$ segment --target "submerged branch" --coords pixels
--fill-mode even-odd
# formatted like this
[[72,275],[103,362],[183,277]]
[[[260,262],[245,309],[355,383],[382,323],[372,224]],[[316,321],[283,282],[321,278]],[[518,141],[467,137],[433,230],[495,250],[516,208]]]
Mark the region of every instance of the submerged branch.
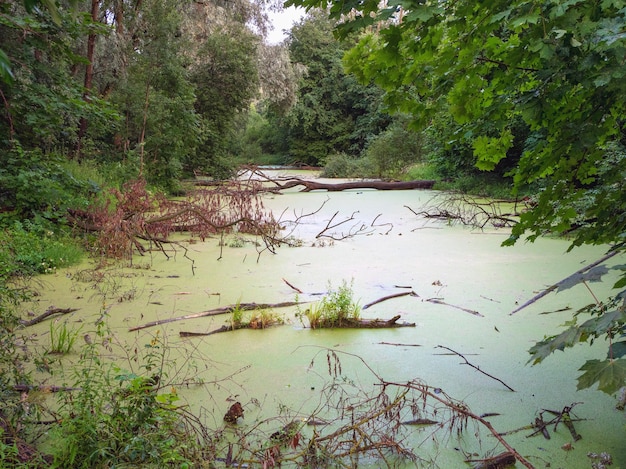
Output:
[[47,311],[31,320],[27,321],[23,320],[20,320],[20,324],[26,327],[34,325],[39,323],[43,321],[49,317],[56,314],[66,314],[74,312],[79,310],[76,308],[58,308],[50,307]]
[[449,348],[449,347],[439,345],[435,348],[442,348],[449,351],[454,354],[458,356],[464,360],[464,364],[468,365],[486,376],[495,380],[499,382],[512,392],[515,392],[515,390],[509,386],[500,379],[482,370],[478,366],[474,365],[468,361],[464,355]]
[[419,295],[413,291],[408,291],[410,292],[403,292],[389,295],[378,299],[363,306],[362,309],[364,310],[376,304],[392,299],[400,297],[407,296],[419,297]]
[[471,314],[476,316],[483,317],[485,316],[474,310],[472,310],[462,307],[450,304],[436,298],[431,298],[426,300],[428,302],[448,306]]
[[131,332],[172,322],[190,319],[213,316],[232,313],[237,310],[247,311],[254,310],[278,308],[295,306],[303,303],[301,302],[295,302],[283,302],[270,304],[260,303],[242,303],[223,307],[183,316],[153,321],[142,325],[133,327],[128,330]]

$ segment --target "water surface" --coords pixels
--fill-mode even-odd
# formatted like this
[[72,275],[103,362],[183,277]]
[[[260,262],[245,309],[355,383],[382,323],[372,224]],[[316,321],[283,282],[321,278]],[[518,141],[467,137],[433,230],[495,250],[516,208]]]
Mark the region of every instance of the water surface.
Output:
[[[188,245],[187,259],[180,248],[170,260],[159,254],[134,259],[134,268],[123,268],[123,276],[114,268],[96,284],[87,265],[43,277],[45,290],[32,309],[39,313],[49,306],[81,308],[67,318],[88,333],[105,308],[109,313],[109,323],[119,343],[143,346],[158,332],[170,343],[169,356],[181,363],[193,363],[194,369],[169,378],[172,383],[193,377],[219,381],[219,386],[179,387],[192,409],[214,415],[214,425],[221,425],[221,417],[228,406],[226,399],[234,396],[246,406],[248,424],[287,408],[303,416],[320,407],[321,391],[329,383],[324,348],[350,353],[342,358],[343,373],[361,387],[370,387],[376,380],[356,355],[385,380],[404,382],[419,379],[466,403],[475,413],[498,413],[490,421],[502,433],[530,424],[542,409],[558,410],[579,401],[574,413],[583,420],[575,425],[583,440],[575,442],[562,424],[548,441],[528,430],[512,434],[506,439],[537,467],[568,468],[592,467],[586,452],[610,452],[616,467],[626,467],[626,450],[623,445],[625,417],[614,408],[615,400],[596,390],[576,391],[577,369],[589,358],[604,358],[607,344],[581,345],[564,353],[558,352],[539,366],[528,366],[528,349],[545,335],[559,333],[559,325],[571,318],[571,311],[554,312],[567,307],[576,309],[593,301],[583,284],[558,294],[552,293],[512,316],[510,312],[540,291],[604,255],[603,247],[584,247],[567,254],[568,242],[548,238],[507,248],[499,247],[508,234],[506,229],[475,230],[417,217],[407,207],[419,212],[437,193],[430,191],[361,191],[301,193],[294,189],[286,194],[266,196],[266,206],[287,221],[323,208],[295,225],[286,223],[286,233],[301,241],[301,247],[280,247],[274,255],[249,242],[240,247],[219,246],[218,238]],[[293,300],[314,301],[331,286],[337,287],[344,281],[351,285],[361,306],[392,293],[413,290],[419,297],[406,296],[377,304],[361,313],[365,318],[389,318],[399,313],[403,321],[417,323],[415,328],[368,330],[310,330],[296,317],[297,307],[274,310],[285,318],[285,325],[261,331],[244,330],[197,338],[179,339],[179,331],[207,332],[222,326],[228,318],[221,316],[174,322],[134,332],[127,329],[155,320],[181,316],[241,302],[274,303]],[[460,441],[450,436],[439,436],[440,446],[430,444],[430,431],[416,433],[414,447],[435,456],[438,467],[465,467],[459,448],[482,455],[498,447],[489,435],[476,440],[472,429]],[[468,360],[516,390],[512,392],[436,346],[445,346],[465,355]],[[32,328],[42,345],[47,342],[47,324]],[[591,284],[596,295],[606,295],[612,282]],[[480,313],[481,317],[456,308],[425,301],[433,298]],[[316,238],[328,224],[352,219]],[[304,292],[297,295],[285,280]],[[561,447],[570,442],[575,449],[564,451]],[[82,274],[89,281],[75,282]]]

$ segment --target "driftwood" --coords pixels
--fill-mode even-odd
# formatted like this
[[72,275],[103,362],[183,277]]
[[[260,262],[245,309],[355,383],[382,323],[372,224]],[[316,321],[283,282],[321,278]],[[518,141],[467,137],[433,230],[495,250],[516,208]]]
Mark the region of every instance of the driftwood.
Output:
[[416,426],[429,425],[435,425],[441,423],[430,419],[422,418],[418,418],[420,419],[417,419],[406,421],[401,422],[402,425]]
[[[339,325],[333,325],[332,328],[385,328],[408,327],[415,327],[416,323],[396,322],[400,319],[401,315],[397,315],[388,320],[380,319],[359,319],[351,318],[343,319]],[[317,327],[322,329],[323,327]]]
[[511,316],[516,313],[537,301],[558,288],[565,282],[570,279],[574,276],[581,274],[602,263],[616,255],[622,252],[616,250],[607,254],[601,258],[594,262],[575,272],[571,275],[564,279],[552,285],[535,296],[520,306],[510,313]]
[[291,284],[290,282],[283,278],[282,280],[292,289],[298,293],[301,294],[303,294],[303,291]]
[[[342,319],[341,323],[326,327],[322,325],[315,327],[316,329],[331,328],[368,328],[372,329],[381,328],[415,327],[415,323],[397,322],[401,316],[397,315],[392,318],[387,320],[381,319]],[[220,333],[244,329],[262,329],[249,323],[236,324],[224,325],[217,329],[207,332],[192,332],[180,331],[179,334],[182,337],[192,337],[207,336]]]
[[419,344],[414,344],[398,343],[394,343],[386,342],[382,341],[384,342],[380,342],[377,344],[384,345],[396,346],[405,347],[421,347],[421,345]]
[[26,327],[34,325],[39,323],[43,321],[49,317],[56,314],[66,314],[78,311],[78,309],[74,308],[58,308],[50,307],[46,312],[37,317],[33,319],[28,321],[24,320],[20,320],[20,324]]
[[287,189],[299,186],[303,186],[302,192],[307,192],[316,190],[337,191],[356,189],[396,190],[429,189],[433,188],[435,181],[431,180],[398,181],[392,182],[373,180],[354,181],[337,183],[325,183],[317,181],[295,178],[282,183],[274,182],[279,190]]
[[467,463],[472,463],[474,469],[501,469],[509,467],[514,466],[516,462],[516,458],[514,454],[508,451],[499,454],[495,456],[483,459],[475,460],[466,460]]
[[301,302],[284,302],[269,304],[252,302],[254,303],[242,303],[236,304],[201,312],[173,318],[170,318],[154,321],[138,326],[129,329],[129,332],[135,331],[164,324],[183,320],[214,316],[224,314],[232,313],[237,310],[248,311],[252,310],[267,309],[295,306],[303,303]]
[[410,296],[419,297],[419,295],[413,291],[408,291],[410,292],[403,292],[389,295],[378,299],[363,306],[362,309],[364,310],[376,304],[392,299],[405,296]]
[[259,327],[252,323],[241,323],[237,324],[224,325],[214,330],[207,332],[196,332],[180,331],[179,334],[180,337],[197,337],[213,335],[214,334],[232,331],[244,329],[252,329],[256,330],[265,329],[275,324],[270,324],[264,327]]
[[480,317],[484,317],[482,314],[476,311],[472,310],[462,307],[450,304],[436,298],[431,298],[426,300],[427,301],[432,303],[437,304],[448,306]]

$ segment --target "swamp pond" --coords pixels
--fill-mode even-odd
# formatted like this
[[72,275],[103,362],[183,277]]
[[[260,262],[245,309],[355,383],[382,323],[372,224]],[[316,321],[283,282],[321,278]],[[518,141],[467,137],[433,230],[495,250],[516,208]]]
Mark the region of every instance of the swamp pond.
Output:
[[[594,301],[583,284],[562,292],[549,294],[514,315],[509,313],[543,290],[603,256],[604,247],[581,247],[567,254],[568,242],[550,238],[501,248],[509,230],[490,228],[480,230],[415,216],[437,197],[437,192],[421,190],[397,191],[354,190],[341,192],[301,192],[297,189],[265,196],[265,205],[284,220],[315,212],[296,225],[284,227],[302,246],[278,248],[275,254],[260,251],[253,238],[215,238],[200,242],[182,241],[189,251],[178,249],[168,259],[159,252],[133,259],[133,266],[96,269],[88,263],[40,277],[41,293],[26,309],[37,316],[51,306],[79,309],[56,319],[91,335],[104,309],[115,341],[130,350],[143,347],[158,333],[167,346],[167,360],[176,365],[167,377],[191,410],[206,419],[209,426],[219,427],[232,399],[241,402],[247,412],[239,425],[278,425],[269,417],[296,416],[304,419],[313,414],[332,419],[328,412],[330,382],[328,349],[332,349],[341,363],[341,389],[369,389],[381,379],[404,383],[417,379],[464,403],[476,414],[495,414],[488,419],[499,432],[512,432],[504,438],[537,468],[590,468],[593,462],[587,453],[611,453],[614,467],[626,468],[626,414],[615,409],[616,399],[595,389],[576,391],[578,368],[588,359],[605,357],[607,344],[582,345],[554,354],[538,365],[528,365],[530,347],[545,336],[557,334],[575,310]],[[468,467],[463,460],[496,454],[504,450],[485,429],[472,423],[459,435],[437,425],[407,428],[407,444],[422,460],[397,465],[401,467]],[[361,317],[388,319],[396,315],[416,326],[388,329],[351,329],[311,330],[297,314],[345,281],[361,306],[386,296],[413,290],[418,296],[404,296],[381,302],[361,311]],[[209,332],[229,323],[229,314],[177,321],[130,332],[132,327],[239,303],[278,303],[298,300],[302,306],[273,309],[286,323],[261,330],[240,330],[200,337],[180,338],[179,332]],[[582,439],[574,441],[566,426],[550,427],[550,440],[532,430],[513,431],[531,424],[544,409],[559,410],[574,404],[575,427]],[[50,328],[47,322],[27,328],[40,348],[49,347]],[[71,384],[71,367],[78,359],[78,351],[63,358],[66,377],[59,373],[48,380],[52,384]],[[616,277],[609,273],[602,282],[589,284],[599,297],[608,293]],[[326,226],[352,218],[325,233],[340,239],[352,229],[364,228],[360,234],[340,240],[317,236]],[[110,355],[123,369],[135,366],[128,355]],[[438,345],[456,351],[489,376],[464,363],[463,359]],[[385,467],[379,460],[363,460],[363,465]],[[614,258],[608,265],[624,262]]]

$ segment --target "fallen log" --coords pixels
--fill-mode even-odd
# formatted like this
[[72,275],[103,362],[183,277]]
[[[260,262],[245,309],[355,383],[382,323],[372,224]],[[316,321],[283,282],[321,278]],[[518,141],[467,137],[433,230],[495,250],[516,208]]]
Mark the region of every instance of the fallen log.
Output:
[[337,191],[356,189],[396,190],[428,189],[432,189],[436,182],[433,180],[396,181],[392,182],[375,180],[368,180],[333,183],[326,183],[318,181],[298,179],[296,178],[283,183],[276,183],[279,190],[287,189],[299,186],[304,186],[301,192],[307,192],[316,190]]
[[[329,328],[386,328],[409,327],[416,327],[415,323],[400,322],[400,323],[396,322],[400,319],[401,315],[397,315],[388,320],[382,319],[366,319],[346,318],[342,319],[340,323],[331,325]],[[316,326],[316,328],[325,328],[323,324]]]
[[215,334],[220,333],[245,329],[249,329],[256,330],[265,329],[271,327],[276,324],[270,324],[264,327],[258,327],[252,323],[242,323],[236,324],[224,325],[214,330],[207,332],[194,332],[180,331],[179,334],[180,337],[196,337],[207,336]]
[[269,304],[263,303],[257,304],[259,303],[241,303],[192,314],[183,316],[153,321],[142,325],[133,327],[128,330],[131,332],[172,322],[190,319],[213,316],[232,313],[237,310],[248,311],[253,310],[278,308],[294,306],[304,303],[302,302],[284,302]]
[[[318,325],[315,329],[330,328],[386,328],[409,327],[416,327],[415,323],[397,322],[401,316],[397,315],[392,318],[387,320],[379,319],[355,319],[351,318],[342,320],[341,323],[330,326]],[[215,334],[244,329],[262,329],[251,323],[234,324],[224,325],[217,329],[207,332],[195,332],[179,331],[180,337],[192,337],[207,336]]]
[[495,456],[483,459],[475,460],[466,460],[467,463],[472,463],[474,469],[501,469],[514,466],[516,462],[516,458],[513,453],[508,451],[499,454]]
[[39,316],[29,321],[23,320],[19,321],[22,326],[26,327],[34,325],[39,323],[43,321],[47,318],[53,315],[58,314],[66,314],[78,311],[78,309],[74,308],[58,308],[50,307],[48,310]]

